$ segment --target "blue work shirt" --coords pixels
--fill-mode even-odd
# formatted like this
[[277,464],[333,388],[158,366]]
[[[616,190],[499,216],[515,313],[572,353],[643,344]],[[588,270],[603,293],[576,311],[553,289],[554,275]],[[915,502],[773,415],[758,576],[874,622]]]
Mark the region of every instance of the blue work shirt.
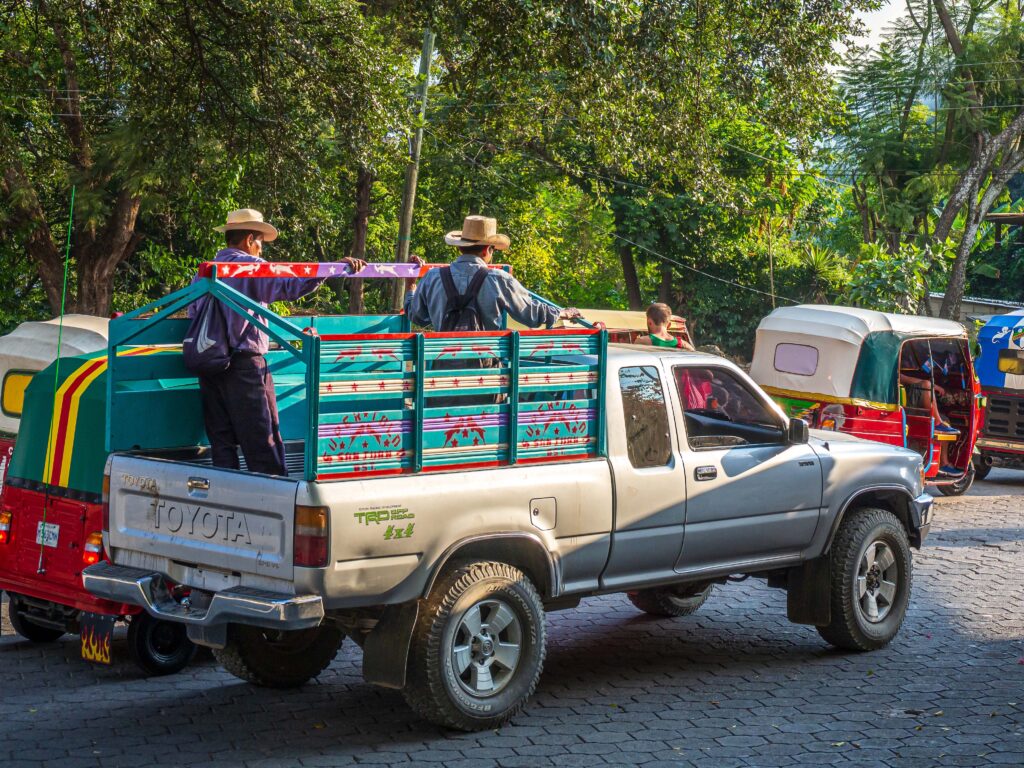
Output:
[[[502,313],[506,312],[516,321],[530,328],[552,327],[559,317],[559,310],[532,298],[525,288],[513,277],[503,270],[489,269],[489,276],[483,283],[477,297],[480,319],[485,330],[500,330],[502,326]],[[423,278],[416,289],[407,293],[405,303],[405,310],[413,323],[438,329],[442,326],[447,304],[447,297],[438,269],[432,269]],[[487,264],[480,257],[473,255],[462,255],[449,266],[457,291],[465,293],[477,269],[488,269]]]
[[[295,300],[316,290],[327,278],[225,278],[222,282],[265,307],[271,302]],[[239,351],[265,354],[269,348],[269,338],[264,330],[266,324],[251,312],[247,312],[248,318],[225,307],[225,316],[229,347],[233,351]],[[213,260],[217,262],[235,262],[266,263],[264,259],[249,254],[239,249],[229,247],[219,251]],[[189,305],[189,317],[194,316],[209,297],[205,296]],[[197,275],[193,282],[201,278]]]

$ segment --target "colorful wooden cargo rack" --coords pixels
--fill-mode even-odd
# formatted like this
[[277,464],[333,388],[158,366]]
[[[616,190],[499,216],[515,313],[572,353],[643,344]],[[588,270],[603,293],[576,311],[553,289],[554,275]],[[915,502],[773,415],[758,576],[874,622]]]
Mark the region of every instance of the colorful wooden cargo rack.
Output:
[[[328,481],[387,474],[466,469],[593,458],[606,455],[603,409],[607,343],[605,330],[507,331],[472,333],[412,333],[404,315],[283,318],[246,298],[211,269],[208,277],[111,322],[109,332],[107,451],[185,449],[205,444],[197,380],[184,366],[179,349],[189,321],[180,315],[190,303],[207,294],[219,300],[227,310],[261,316],[272,340],[279,345],[266,356],[275,381],[284,440],[303,442],[303,477],[307,480]],[[161,347],[179,354],[124,355],[126,348]],[[281,278],[279,269],[266,275]]]

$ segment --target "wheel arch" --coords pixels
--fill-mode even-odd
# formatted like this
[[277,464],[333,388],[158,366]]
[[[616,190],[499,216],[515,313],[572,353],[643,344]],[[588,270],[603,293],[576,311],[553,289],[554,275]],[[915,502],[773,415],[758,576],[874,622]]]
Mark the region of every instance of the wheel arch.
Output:
[[490,560],[507,563],[517,568],[529,577],[543,598],[547,599],[558,596],[560,589],[559,567],[554,557],[538,536],[523,531],[472,537],[456,542],[445,551],[434,566],[424,586],[422,597],[429,595],[436,581],[452,563],[476,560]]
[[910,508],[913,497],[907,489],[898,485],[885,485],[860,489],[846,499],[832,523],[823,553],[829,553],[843,520],[849,512],[862,507],[872,507],[888,510],[898,518],[906,531],[912,546],[919,549],[921,545],[920,531],[915,528]]

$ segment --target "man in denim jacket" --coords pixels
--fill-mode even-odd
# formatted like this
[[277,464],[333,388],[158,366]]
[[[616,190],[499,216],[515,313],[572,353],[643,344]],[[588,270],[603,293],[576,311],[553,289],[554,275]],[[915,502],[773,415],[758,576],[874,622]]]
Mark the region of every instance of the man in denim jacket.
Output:
[[[213,466],[239,469],[238,452],[240,446],[249,471],[282,476],[286,475],[285,450],[281,435],[273,380],[264,357],[269,347],[269,340],[261,320],[225,309],[225,322],[228,346],[231,351],[230,365],[224,372],[212,375],[199,375],[199,382],[206,432],[210,441]],[[263,243],[273,241],[278,235],[276,228],[264,221],[261,212],[251,209],[242,209],[228,213],[225,224],[215,229],[225,233],[227,247],[217,253],[214,260],[218,262],[264,263],[261,257]],[[288,278],[227,278],[222,282],[263,306],[275,301],[295,300],[316,290],[326,278]],[[361,259],[345,258],[352,275],[366,265]],[[190,314],[195,314],[210,297],[202,297],[189,307]]]

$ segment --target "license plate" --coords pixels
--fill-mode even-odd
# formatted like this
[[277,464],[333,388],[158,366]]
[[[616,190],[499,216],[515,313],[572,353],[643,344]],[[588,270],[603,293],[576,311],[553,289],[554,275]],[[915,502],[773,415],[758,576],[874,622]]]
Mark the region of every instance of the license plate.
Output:
[[111,643],[113,630],[116,616],[84,612],[80,616],[81,657],[87,661],[109,665],[111,661]]
[[40,522],[37,527],[36,543],[49,547],[56,547],[58,542],[59,534],[59,525],[55,524]]

